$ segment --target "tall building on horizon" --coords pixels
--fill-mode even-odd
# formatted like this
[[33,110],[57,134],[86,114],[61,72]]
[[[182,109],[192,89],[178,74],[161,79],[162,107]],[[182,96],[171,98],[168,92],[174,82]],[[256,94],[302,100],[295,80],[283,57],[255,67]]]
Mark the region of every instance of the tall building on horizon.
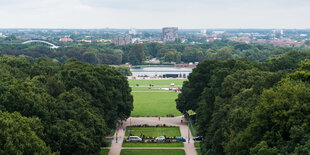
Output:
[[136,29],[134,28],[130,28],[129,33],[129,34],[136,35],[137,33],[136,34]]
[[207,29],[201,29],[200,31],[200,35],[201,34],[205,35],[207,31],[205,30]]
[[122,45],[126,45],[132,42],[132,38],[131,35],[114,35],[112,41],[115,45],[119,46]]
[[164,27],[162,30],[162,41],[166,43],[167,42],[174,42],[178,37],[178,27]]

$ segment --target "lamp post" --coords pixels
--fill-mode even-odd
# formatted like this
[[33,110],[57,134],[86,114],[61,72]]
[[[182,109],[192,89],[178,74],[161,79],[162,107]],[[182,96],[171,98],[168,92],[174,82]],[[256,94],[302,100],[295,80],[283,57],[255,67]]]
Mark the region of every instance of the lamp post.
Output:
[[[130,128],[131,126],[131,117],[130,119]],[[130,131],[130,137],[131,135],[131,129]]]
[[116,143],[118,143],[118,130],[116,133]]
[[119,120],[117,123],[116,130],[116,143],[118,143],[118,132],[120,124]]
[[190,143],[190,134],[189,131],[190,133],[189,128],[189,120],[188,122],[188,143]]

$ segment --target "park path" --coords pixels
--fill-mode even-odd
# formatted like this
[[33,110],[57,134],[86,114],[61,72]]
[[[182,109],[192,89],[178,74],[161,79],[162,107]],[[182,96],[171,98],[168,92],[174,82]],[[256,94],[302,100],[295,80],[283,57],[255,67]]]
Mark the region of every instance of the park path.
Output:
[[[186,154],[187,155],[197,155],[196,149],[194,146],[194,142],[192,138],[191,132],[189,130],[187,121],[181,116],[177,116],[179,117],[172,117],[174,118],[168,117],[161,117],[159,121],[157,117],[131,117],[124,121],[122,125],[116,131],[114,135],[114,139],[110,148],[109,155],[120,155],[121,149],[184,149]],[[129,147],[122,147],[122,143],[124,138],[125,138],[125,131],[122,129],[128,127],[126,126],[140,125],[144,125],[142,124],[146,124],[150,126],[162,125],[164,124],[168,126],[177,126],[180,128],[181,136],[185,138],[188,142],[184,142],[184,147]],[[181,120],[183,120],[182,124]]]

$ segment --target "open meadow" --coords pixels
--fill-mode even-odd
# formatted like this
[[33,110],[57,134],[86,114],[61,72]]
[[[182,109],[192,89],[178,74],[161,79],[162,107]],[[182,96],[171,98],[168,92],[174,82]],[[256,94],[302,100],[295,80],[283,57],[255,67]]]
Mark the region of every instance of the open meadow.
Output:
[[[136,117],[159,116],[163,117],[169,115],[180,116],[181,114],[176,108],[175,100],[180,92],[173,90],[168,89],[176,89],[181,88],[183,83],[187,79],[128,79],[130,85],[132,89],[132,94],[134,98],[134,109],[131,114],[131,116]],[[174,86],[170,86],[173,82]],[[152,85],[152,87],[149,86]]]

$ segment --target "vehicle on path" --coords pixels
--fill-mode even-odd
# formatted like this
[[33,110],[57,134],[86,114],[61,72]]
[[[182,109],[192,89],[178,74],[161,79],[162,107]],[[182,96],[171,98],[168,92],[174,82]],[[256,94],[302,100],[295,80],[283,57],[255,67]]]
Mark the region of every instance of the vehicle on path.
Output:
[[136,136],[129,136],[128,139],[129,142],[141,142],[142,140],[140,137]]
[[182,137],[176,137],[176,140],[179,141],[186,142],[186,139]]
[[193,140],[196,141],[202,141],[203,137],[201,136],[196,136],[198,137],[194,137]]
[[162,141],[166,140],[165,139],[165,137],[164,136],[160,136],[156,138],[155,137],[155,142]]

